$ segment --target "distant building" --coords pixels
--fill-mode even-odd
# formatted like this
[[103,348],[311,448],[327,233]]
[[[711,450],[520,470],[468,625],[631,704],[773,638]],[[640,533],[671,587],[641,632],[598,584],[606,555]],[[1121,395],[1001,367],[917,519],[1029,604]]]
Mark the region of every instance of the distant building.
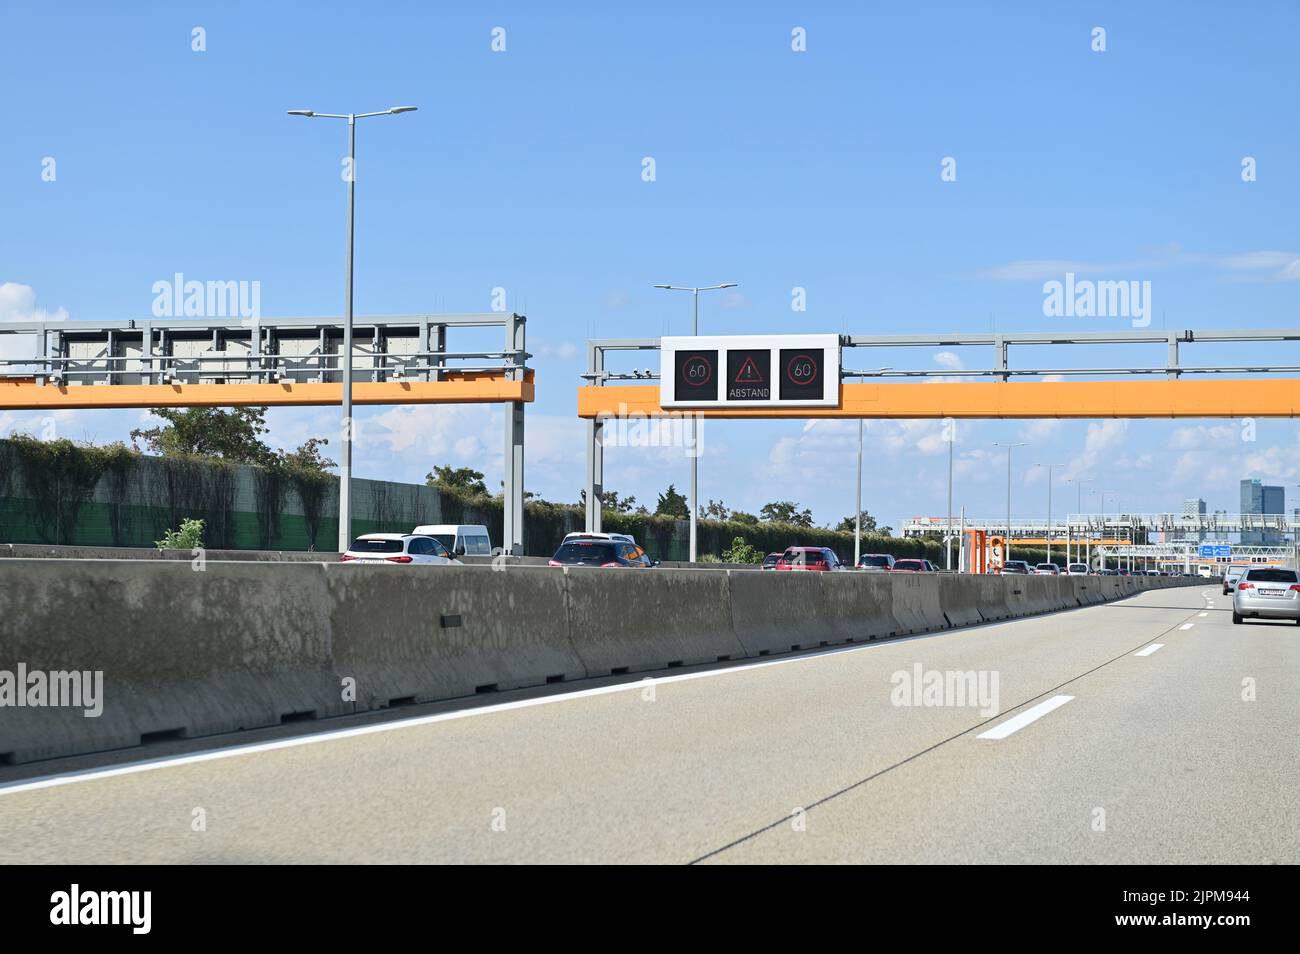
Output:
[[[1200,498],[1185,498],[1183,503],[1182,516],[1187,517],[1197,518],[1204,517],[1207,513],[1206,501]],[[1206,539],[1206,532],[1198,530],[1183,533],[1180,539],[1202,542]]]
[[[1278,486],[1266,486],[1258,479],[1245,479],[1240,482],[1240,513],[1244,515],[1285,514],[1285,488]],[[1240,542],[1244,545],[1276,545],[1285,543],[1285,534],[1272,530],[1242,530]]]

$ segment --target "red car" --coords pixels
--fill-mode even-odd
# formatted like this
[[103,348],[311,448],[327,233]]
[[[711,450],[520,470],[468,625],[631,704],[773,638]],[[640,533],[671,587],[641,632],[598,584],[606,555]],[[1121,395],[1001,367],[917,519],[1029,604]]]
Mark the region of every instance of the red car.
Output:
[[901,559],[895,561],[891,572],[929,572],[929,568],[926,566],[927,561],[920,559]]
[[844,568],[835,553],[827,547],[789,547],[776,562],[775,569],[779,571],[809,570],[816,571],[825,571],[838,570]]

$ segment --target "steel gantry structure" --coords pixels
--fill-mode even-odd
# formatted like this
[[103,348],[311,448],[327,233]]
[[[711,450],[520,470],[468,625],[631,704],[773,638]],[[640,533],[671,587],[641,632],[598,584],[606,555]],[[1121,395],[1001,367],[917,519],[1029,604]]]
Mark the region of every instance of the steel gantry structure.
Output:
[[[600,529],[605,422],[622,418],[679,417],[741,419],[880,418],[884,419],[957,418],[1155,418],[1294,417],[1300,414],[1300,364],[1277,363],[1273,359],[1251,364],[1190,364],[1183,361],[1189,345],[1300,342],[1300,329],[1177,331],[1148,329],[1114,332],[861,335],[841,335],[840,400],[834,407],[713,407],[681,411],[665,410],[660,404],[657,369],[611,370],[607,360],[612,353],[659,351],[658,338],[598,339],[588,342],[588,366],[578,393],[578,416],[587,421],[586,525],[589,530]],[[993,360],[984,368],[852,369],[842,359],[854,349],[926,349],[956,347],[990,348]],[[1165,359],[1145,366],[1097,365],[1012,366],[1013,348],[1072,346],[1157,346]]]
[[[339,318],[156,318],[109,321],[51,321],[0,324],[0,409],[29,410],[211,406],[276,406],[339,405],[342,399],[344,324]],[[357,317],[354,323],[352,388],[356,405],[495,403],[505,404],[503,552],[523,553],[524,405],[534,400],[534,373],[527,365],[524,316],[510,313]],[[504,347],[490,351],[453,351],[448,348],[448,332],[467,328],[500,328]]]

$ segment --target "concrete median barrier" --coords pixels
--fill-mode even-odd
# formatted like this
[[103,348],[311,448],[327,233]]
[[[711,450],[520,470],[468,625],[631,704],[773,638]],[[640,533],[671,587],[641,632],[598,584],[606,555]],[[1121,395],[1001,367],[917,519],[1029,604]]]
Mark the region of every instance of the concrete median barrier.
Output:
[[446,566],[398,567],[336,564],[323,567],[333,639],[333,660],[338,676],[354,678],[357,709],[371,709],[579,679],[588,673],[571,640],[565,581],[562,571],[543,567],[520,566],[498,569]]
[[939,602],[938,575],[922,573],[889,574],[892,585],[892,613],[900,628],[900,633],[913,634],[942,630],[949,625]]
[[742,658],[748,653],[733,631],[729,576],[725,571],[693,570],[606,570],[598,568],[552,568],[552,572],[563,574],[567,581],[570,630],[574,648],[591,675],[648,670]]
[[1076,598],[1080,605],[1094,605],[1105,600],[1100,581],[1105,578],[1090,576],[1071,576],[1070,579],[1075,588]]
[[984,618],[979,608],[981,593],[980,578],[974,576],[953,574],[944,574],[938,577],[939,600],[943,615],[951,626],[965,626],[983,622]]
[[151,739],[205,735],[280,724],[287,719],[319,717],[345,712],[331,664],[329,626],[322,569],[319,565],[280,565],[273,572],[253,564],[210,564],[201,572],[171,561],[135,562],[7,560],[0,572],[0,671],[102,673],[102,713],[87,719],[84,706],[6,707],[0,714],[0,756],[16,762],[138,745]]
[[6,706],[0,713],[0,761],[16,762],[129,747],[160,739],[218,734],[299,720],[627,672],[646,672],[1002,620],[1184,583],[1171,578],[971,576],[938,574],[790,573],[714,570],[613,570],[521,566],[408,567],[276,562],[207,563],[201,572],[180,561],[31,560],[0,559],[0,673],[63,673],[89,673],[87,687],[102,673],[102,692],[83,693],[80,706]]
[[749,656],[755,656],[794,651],[826,645],[839,641],[838,632],[828,612],[823,577],[836,574],[813,571],[771,571],[767,573],[728,573],[731,628]]
[[983,622],[990,622],[1008,619],[1013,615],[1007,599],[1012,578],[993,575],[970,575],[966,577],[974,584],[973,591],[976,608]]
[[822,578],[827,615],[839,642],[853,642],[890,637],[900,633],[900,626],[893,613],[893,584],[888,574],[856,571],[816,574]]

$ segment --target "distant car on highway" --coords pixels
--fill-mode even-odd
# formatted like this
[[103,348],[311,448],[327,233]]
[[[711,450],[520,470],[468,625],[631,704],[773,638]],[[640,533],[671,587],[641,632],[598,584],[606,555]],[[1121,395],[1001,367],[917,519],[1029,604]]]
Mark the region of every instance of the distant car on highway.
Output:
[[1053,563],[1039,563],[1034,570],[1034,575],[1060,575],[1059,567]]
[[1105,568],[1098,571],[1099,575],[1110,576],[1119,576],[1120,574],[1117,569],[1109,568]]
[[364,564],[409,564],[460,565],[444,545],[435,537],[413,534],[383,533],[371,533],[358,536],[340,557],[340,562],[354,562]]
[[1232,602],[1232,622],[1239,625],[1247,618],[1295,620],[1300,625],[1300,577],[1295,570],[1269,566],[1249,567],[1236,581]]
[[430,536],[436,539],[454,556],[467,555],[492,556],[492,548],[487,528],[482,525],[422,525],[414,528],[412,535]]
[[587,534],[575,539],[566,539],[548,562],[548,566],[581,566],[615,568],[646,568],[658,565],[658,561],[651,560],[640,547],[627,541],[594,534]]
[[923,559],[915,559],[909,558],[895,561],[892,568],[892,572],[930,572],[928,562]]
[[939,569],[937,565],[925,558],[922,562],[926,565],[927,571],[932,572],[939,572]]
[[809,570],[814,571],[831,571],[845,569],[836,554],[830,549],[825,547],[789,547],[782,554],[775,567],[779,571]]
[[890,554],[862,554],[857,565],[860,569],[876,572],[886,572],[891,570],[895,563],[895,558]]
[[1086,563],[1069,563],[1066,570],[1066,575],[1089,575],[1090,571]]
[[764,558],[761,565],[761,570],[775,570],[776,566],[782,555],[781,553],[769,553]]
[[1030,565],[1025,561],[1017,560],[1007,560],[1001,569],[1003,574],[1010,574],[1027,575],[1031,573]]
[[1222,582],[1222,588],[1223,595],[1228,595],[1232,593],[1238,580],[1250,567],[1246,564],[1231,564],[1225,571]]

